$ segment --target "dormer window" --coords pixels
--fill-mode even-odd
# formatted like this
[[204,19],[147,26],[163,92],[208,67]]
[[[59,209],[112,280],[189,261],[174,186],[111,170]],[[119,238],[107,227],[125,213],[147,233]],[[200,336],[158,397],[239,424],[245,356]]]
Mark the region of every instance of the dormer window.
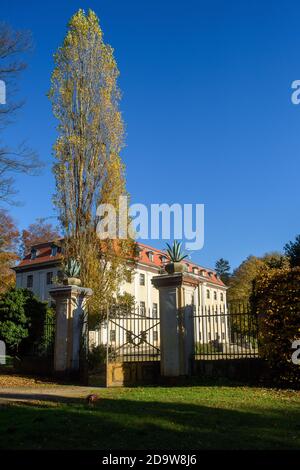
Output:
[[162,255],[160,258],[162,263],[165,264],[167,262],[168,258],[166,256]]
[[198,268],[197,267],[193,267],[193,274],[196,274],[197,276],[198,272]]
[[205,270],[201,270],[201,274],[204,278],[206,275],[206,271]]
[[143,250],[140,246],[137,246],[136,250],[137,252],[138,257],[141,258]]
[[208,273],[210,278],[214,277],[213,276],[213,273],[211,272]]
[[152,262],[154,261],[154,253],[152,251],[148,251],[148,254],[147,252],[149,260]]
[[51,248],[51,256],[56,256],[58,252],[58,247],[56,245],[52,245]]
[[37,255],[37,251],[36,248],[32,248],[31,251],[31,260],[34,260],[35,259]]

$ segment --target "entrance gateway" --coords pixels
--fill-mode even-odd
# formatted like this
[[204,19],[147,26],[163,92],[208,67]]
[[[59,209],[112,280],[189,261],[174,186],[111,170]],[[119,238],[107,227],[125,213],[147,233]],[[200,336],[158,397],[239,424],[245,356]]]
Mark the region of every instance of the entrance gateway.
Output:
[[[173,384],[178,379],[195,375],[210,375],[216,371],[218,376],[230,374],[232,379],[240,371],[250,370],[249,364],[255,369],[253,360],[258,358],[257,319],[246,306],[239,304],[216,308],[197,308],[194,302],[194,292],[199,282],[196,275],[184,272],[170,275],[164,274],[152,278],[152,283],[159,290],[160,316],[155,313],[149,314],[143,310],[129,309],[119,306],[109,309],[99,329],[99,342],[106,351],[106,363],[105,382],[107,386],[118,386],[144,384],[158,384],[170,380]],[[54,288],[50,293],[56,300],[56,320],[54,358],[55,372],[65,373],[77,371],[84,374],[87,381],[88,325],[85,304],[86,297],[93,294],[91,290],[72,286]]]

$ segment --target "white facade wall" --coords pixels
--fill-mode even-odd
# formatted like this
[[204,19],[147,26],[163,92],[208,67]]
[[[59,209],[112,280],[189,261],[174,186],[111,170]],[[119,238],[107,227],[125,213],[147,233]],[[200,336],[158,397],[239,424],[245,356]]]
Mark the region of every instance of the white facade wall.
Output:
[[[158,275],[159,271],[139,264],[132,274],[131,282],[124,282],[120,289],[121,294],[127,292],[135,297],[136,307],[137,312],[145,313],[146,317],[152,317],[155,309],[159,318],[159,292],[151,283],[152,277]],[[214,313],[226,312],[226,288],[209,282],[209,279],[205,279],[201,277],[199,286],[195,289],[193,299],[195,314],[200,315],[201,313],[214,315]],[[49,266],[16,273],[16,283],[17,287],[28,288],[27,280],[29,275],[33,277],[33,283],[31,289],[40,300],[47,301],[52,301],[48,291],[53,288],[53,284],[47,284],[47,274],[52,273],[53,280],[57,276],[60,266],[54,267]],[[207,319],[203,322],[199,322],[199,326],[195,332],[195,341],[203,343],[208,343],[212,340],[218,340],[225,343],[229,341],[228,324],[220,317],[216,318],[212,316],[212,319]],[[107,334],[112,334],[107,332],[107,327],[104,323],[98,331],[90,331],[90,343],[97,345],[107,343]],[[159,344],[153,335],[157,334],[156,330],[150,330],[151,334],[149,338],[150,342]],[[125,343],[125,332],[123,340],[119,331],[115,336]],[[143,278],[144,286],[141,281]],[[144,312],[141,311],[145,308]]]
[[[33,291],[33,292],[40,300],[45,301],[49,301],[51,300],[49,292],[50,289],[53,288],[53,284],[47,284],[47,274],[52,272],[52,278],[54,279],[58,276],[59,267],[45,267],[40,269],[35,269],[16,273],[16,286],[22,288],[27,288]],[[32,287],[28,287],[28,279],[29,275],[33,277]]]

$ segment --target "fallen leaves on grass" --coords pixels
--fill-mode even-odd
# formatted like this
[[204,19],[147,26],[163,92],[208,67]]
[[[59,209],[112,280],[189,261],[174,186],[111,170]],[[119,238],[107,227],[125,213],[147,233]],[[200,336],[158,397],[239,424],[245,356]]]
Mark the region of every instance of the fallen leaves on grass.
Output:
[[48,387],[58,385],[53,380],[49,379],[43,379],[30,376],[25,376],[17,374],[0,374],[0,387],[36,387],[36,386],[40,387],[44,385]]

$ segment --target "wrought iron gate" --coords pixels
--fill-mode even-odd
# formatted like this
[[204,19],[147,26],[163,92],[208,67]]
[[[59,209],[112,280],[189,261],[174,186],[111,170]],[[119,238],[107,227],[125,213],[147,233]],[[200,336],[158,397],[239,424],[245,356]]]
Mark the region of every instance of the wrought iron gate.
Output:
[[158,316],[148,315],[144,312],[137,309],[127,310],[119,307],[109,309],[107,320],[107,362],[129,362],[131,361],[138,362],[160,361],[160,321]]

